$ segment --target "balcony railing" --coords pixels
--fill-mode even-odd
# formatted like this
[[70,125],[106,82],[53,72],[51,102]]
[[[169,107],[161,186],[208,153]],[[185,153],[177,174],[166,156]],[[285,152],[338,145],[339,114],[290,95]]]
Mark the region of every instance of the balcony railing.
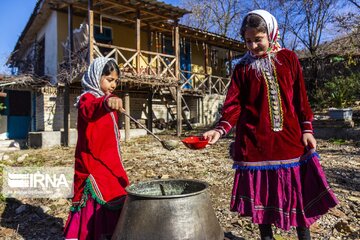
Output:
[[218,94],[225,95],[227,91],[227,89],[230,83],[230,78],[216,76],[208,74],[190,72],[188,71],[181,71],[180,74],[180,81],[182,84],[182,89],[185,89],[189,91],[194,91],[201,92],[209,94]]
[[145,74],[159,78],[167,77],[176,80],[175,71],[176,57],[173,55],[166,54],[147,51],[142,50],[138,51],[134,49],[122,47],[106,44],[99,43],[95,43],[94,52],[95,57],[101,56],[115,58],[122,71],[136,75],[141,75]]
[[230,82],[230,78],[216,76],[208,74],[190,72],[181,70],[179,73],[179,78],[177,78],[175,73],[176,57],[172,55],[141,50],[140,52],[134,49],[99,43],[94,43],[94,57],[110,57],[115,59],[119,65],[121,70],[126,73],[139,76],[144,76],[153,77],[157,79],[168,78],[180,84],[183,91],[188,92],[198,92],[210,94],[218,94],[225,95]]

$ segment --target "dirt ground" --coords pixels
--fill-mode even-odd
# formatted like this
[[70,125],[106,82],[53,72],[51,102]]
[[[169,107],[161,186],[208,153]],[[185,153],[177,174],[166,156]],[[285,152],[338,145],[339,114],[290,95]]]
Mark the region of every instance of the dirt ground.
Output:
[[[170,152],[161,147],[160,143],[149,136],[134,139],[122,145],[124,164],[131,182],[133,183],[141,181],[157,179],[199,179],[209,183],[210,194],[214,209],[220,223],[227,237],[231,239],[259,239],[258,229],[249,220],[229,211],[230,192],[232,187],[233,176],[232,163],[228,159],[228,146],[231,140],[230,138],[224,139],[214,146],[200,150],[191,150],[180,144],[178,148]],[[318,151],[321,157],[321,163],[326,173],[329,183],[340,201],[340,205],[333,209],[311,226],[312,239],[360,239],[360,150],[360,142],[337,140],[318,140]],[[68,214],[70,203],[69,199],[6,199],[1,196],[0,203],[0,239],[62,239],[61,233]],[[36,150],[32,149],[0,153],[0,170],[5,166],[73,166],[74,148],[55,148],[48,150]],[[294,229],[288,232],[276,230],[276,239],[297,239]],[[162,139],[179,139],[172,134],[163,134]],[[198,134],[195,132],[188,132],[187,135]]]

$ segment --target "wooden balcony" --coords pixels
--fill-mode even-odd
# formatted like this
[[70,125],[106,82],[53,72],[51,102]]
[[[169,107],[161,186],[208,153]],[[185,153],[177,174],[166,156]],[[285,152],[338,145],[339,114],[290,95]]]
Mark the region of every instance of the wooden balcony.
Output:
[[229,85],[231,80],[230,78],[211,75],[209,74],[197,73],[186,71],[180,71],[180,78],[181,88],[183,92],[191,93],[191,92],[195,93],[206,94],[217,94],[224,95],[227,93],[227,89]]
[[171,86],[181,85],[182,92],[193,94],[191,93],[202,94],[218,94],[222,95],[226,94],[227,88],[230,83],[230,78],[186,71],[180,71],[178,79],[176,76],[175,69],[176,62],[177,60],[175,55],[164,54],[142,50],[138,51],[134,49],[99,43],[94,43],[94,50],[93,52],[94,58],[102,56],[115,59],[124,75],[125,82],[128,81],[142,82],[145,84]]

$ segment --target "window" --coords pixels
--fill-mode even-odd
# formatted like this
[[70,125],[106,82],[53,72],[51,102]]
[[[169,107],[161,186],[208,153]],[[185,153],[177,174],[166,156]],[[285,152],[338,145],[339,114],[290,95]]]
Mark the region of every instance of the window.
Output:
[[[102,34],[100,30],[101,30],[100,26],[96,25],[94,27],[94,37],[96,42],[101,43],[108,44],[112,44],[112,29],[109,27],[102,27]],[[102,54],[105,55],[112,49],[101,47],[99,48]]]
[[40,76],[44,76],[45,72],[44,73],[45,65],[45,38],[44,36],[41,40],[36,43],[36,51],[35,49],[36,56],[36,60],[35,71],[36,75]]

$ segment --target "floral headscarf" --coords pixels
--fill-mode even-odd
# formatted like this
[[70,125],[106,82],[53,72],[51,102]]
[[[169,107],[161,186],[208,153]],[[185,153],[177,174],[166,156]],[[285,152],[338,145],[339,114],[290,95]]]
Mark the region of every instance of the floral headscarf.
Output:
[[267,28],[267,32],[269,39],[270,47],[268,50],[268,52],[276,52],[282,48],[278,42],[279,34],[278,24],[276,19],[273,15],[268,12],[264,10],[255,10],[250,12],[246,15],[255,14],[259,16],[265,21]]
[[261,17],[265,21],[267,28],[267,33],[269,40],[270,45],[267,51],[266,57],[260,57],[256,56],[249,51],[241,58],[239,63],[247,65],[248,64],[251,68],[255,69],[258,74],[261,74],[261,70],[266,70],[271,73],[273,72],[271,63],[272,59],[276,61],[275,53],[281,50],[281,46],[278,42],[279,35],[279,31],[277,21],[273,15],[268,12],[264,10],[255,10],[250,12],[246,15],[244,19],[251,14],[255,14]]
[[104,95],[104,93],[101,89],[100,86],[100,82],[103,70],[106,63],[112,60],[116,63],[115,59],[111,58],[101,57],[97,57],[99,58],[95,58],[88,68],[88,69],[83,76],[81,82],[81,84],[83,88],[83,92],[77,99],[75,106],[78,106],[78,103],[82,95],[83,95],[90,92],[91,93],[96,97],[100,97]]

